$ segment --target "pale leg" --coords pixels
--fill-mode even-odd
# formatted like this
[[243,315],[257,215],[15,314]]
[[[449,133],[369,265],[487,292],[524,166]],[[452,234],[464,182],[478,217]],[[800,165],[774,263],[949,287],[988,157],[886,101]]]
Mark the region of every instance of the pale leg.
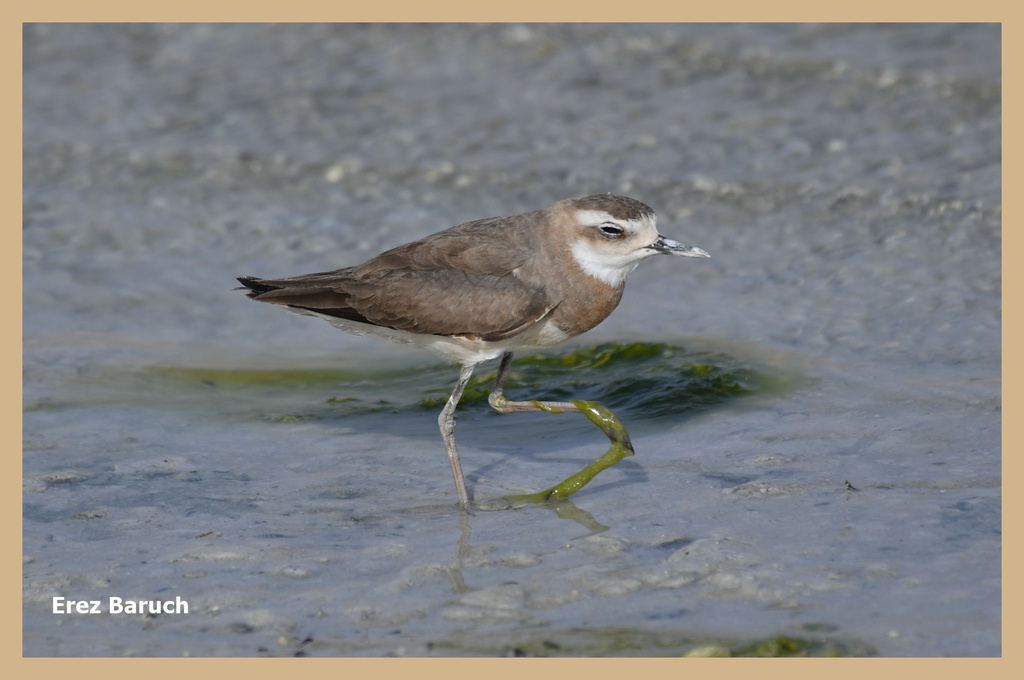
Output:
[[438,420],[440,431],[445,444],[460,504],[465,507],[469,502],[468,495],[454,436],[455,424],[455,411],[465,388],[475,368],[475,364],[469,364],[461,367],[459,379],[452,393],[440,414]]
[[510,401],[503,395],[503,386],[506,379],[513,355],[510,351],[502,355],[494,386],[488,398],[489,404],[496,410],[502,413],[543,411],[551,413],[560,413],[568,411],[581,411],[573,402],[516,401]]

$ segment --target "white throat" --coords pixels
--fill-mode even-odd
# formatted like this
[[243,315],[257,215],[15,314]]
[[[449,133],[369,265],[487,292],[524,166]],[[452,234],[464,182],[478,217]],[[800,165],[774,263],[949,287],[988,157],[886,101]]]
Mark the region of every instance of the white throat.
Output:
[[598,248],[587,242],[577,242],[570,248],[576,261],[584,272],[590,276],[612,287],[619,287],[623,285],[627,277],[643,259],[654,253],[650,251],[641,250],[623,254],[610,252]]

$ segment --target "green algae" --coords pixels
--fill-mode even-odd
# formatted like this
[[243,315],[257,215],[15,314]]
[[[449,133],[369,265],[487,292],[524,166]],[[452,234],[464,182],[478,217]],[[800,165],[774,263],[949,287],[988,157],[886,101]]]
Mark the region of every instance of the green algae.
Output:
[[859,641],[832,637],[777,634],[753,639],[734,639],[693,636],[678,632],[620,627],[605,627],[593,629],[570,629],[538,631],[510,635],[461,637],[430,643],[431,652],[454,655],[549,657],[675,657],[697,658],[718,657],[867,657],[877,655],[873,648]]
[[[722,353],[701,352],[661,343],[607,343],[596,346],[572,349],[546,355],[518,355],[514,358],[507,383],[508,389],[527,396],[532,400],[555,401],[599,401],[618,413],[641,419],[651,419],[701,411],[745,396],[786,390],[793,382],[793,377],[770,372],[744,360]],[[460,404],[462,410],[486,403],[496,375],[493,371],[475,376],[467,386]],[[442,387],[433,390],[434,396],[421,400],[420,405],[425,408],[440,408],[448,398],[449,389]]]
[[334,385],[360,379],[364,375],[351,370],[306,368],[302,369],[263,369],[176,367],[153,367],[148,370],[155,374],[195,381],[212,386],[230,387],[255,386],[286,387],[291,388],[320,385]]
[[[436,411],[444,405],[457,378],[457,367],[439,362],[416,365],[362,361],[341,358],[338,366],[250,368],[175,366],[111,369],[100,375],[87,376],[91,384],[107,391],[98,401],[109,401],[113,392],[133,401],[179,402],[185,407],[217,403],[212,413],[252,415],[253,410],[272,407],[275,420],[299,419],[312,421],[366,414]],[[600,402],[631,422],[694,414],[752,396],[785,392],[797,383],[797,377],[729,354],[697,351],[674,345],[658,343],[607,343],[594,346],[563,349],[540,355],[515,355],[506,389],[529,400]],[[458,410],[496,414],[486,403],[497,371],[478,370],[466,388]],[[25,403],[25,410],[49,407],[42,403]]]
[[[552,487],[533,494],[507,496],[506,500],[514,504],[521,504],[537,503],[565,499],[585,486],[600,472],[614,465],[626,457],[635,454],[625,427],[611,411],[598,402],[588,402],[576,400],[571,402],[592,422],[605,432],[611,441],[611,445],[607,452],[577,472]],[[551,410],[550,412],[557,413],[562,411]]]

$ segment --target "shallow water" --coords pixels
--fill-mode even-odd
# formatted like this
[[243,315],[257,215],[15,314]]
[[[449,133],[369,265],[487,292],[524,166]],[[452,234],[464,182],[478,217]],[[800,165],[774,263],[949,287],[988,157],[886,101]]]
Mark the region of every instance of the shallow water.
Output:
[[[754,641],[791,635],[845,654],[992,656],[1000,654],[1001,73],[999,28],[981,25],[563,26],[35,26],[25,31],[24,420],[24,654],[31,656],[130,655],[327,655],[682,654],[714,640],[737,652]],[[458,434],[465,471],[481,508],[460,515],[435,416],[458,371],[427,356],[343,334],[326,324],[253,303],[232,288],[234,275],[289,275],[350,265],[393,245],[469,219],[536,208],[562,198],[606,191],[633,195],[659,211],[661,233],[707,249],[712,260],[654,259],[633,273],[619,310],[569,349],[585,351],[606,342],[661,343],[724,358],[783,381],[752,396],[655,414],[626,400],[616,405],[637,450],[564,503],[489,512],[486,500],[542,489],[597,457],[605,437],[579,415],[491,414],[480,399],[460,410]],[[589,364],[579,377],[531,374],[528,361],[507,388],[511,399],[559,394],[615,399],[613,367]],[[52,597],[188,600],[188,615],[52,614]]]

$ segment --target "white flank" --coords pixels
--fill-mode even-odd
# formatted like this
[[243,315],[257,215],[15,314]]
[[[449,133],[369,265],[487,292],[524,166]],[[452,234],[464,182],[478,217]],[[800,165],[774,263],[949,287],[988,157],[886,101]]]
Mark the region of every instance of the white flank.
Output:
[[353,335],[379,337],[392,342],[411,345],[436,353],[452,363],[473,364],[495,358],[507,351],[519,351],[529,349],[539,349],[561,343],[570,337],[546,318],[517,335],[500,341],[471,340],[466,338],[416,333],[352,321],[307,310],[286,308],[294,313],[322,318],[337,328]]

